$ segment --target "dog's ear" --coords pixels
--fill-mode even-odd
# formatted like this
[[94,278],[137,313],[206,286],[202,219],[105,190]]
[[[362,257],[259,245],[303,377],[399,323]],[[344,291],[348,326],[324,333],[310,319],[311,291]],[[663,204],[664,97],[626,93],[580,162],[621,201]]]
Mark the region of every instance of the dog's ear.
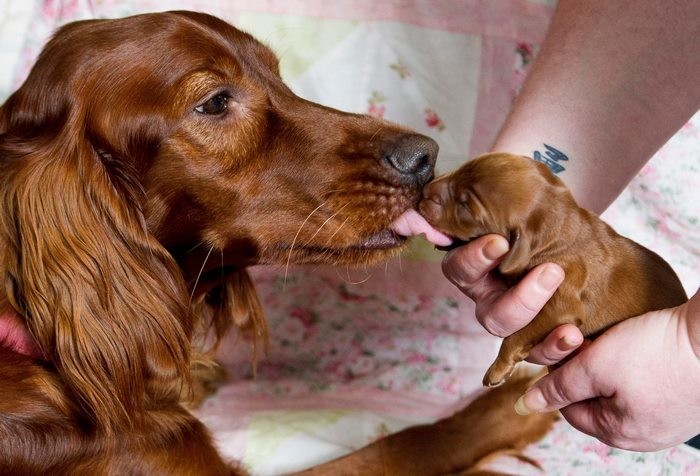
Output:
[[213,327],[215,340],[212,352],[216,351],[216,347],[229,329],[232,323],[241,331],[245,333],[252,333],[251,338],[253,345],[253,356],[257,357],[258,345],[261,340],[264,350],[267,351],[268,345],[268,330],[266,318],[252,279],[246,269],[241,269],[226,275],[222,282],[214,287],[196,303],[196,314],[207,317],[206,321]]
[[268,329],[263,309],[250,274],[245,270],[240,270],[234,274],[227,280],[226,295],[227,306],[230,310],[229,312],[236,326],[241,330],[253,332],[253,342],[256,349],[258,340],[262,340],[263,345],[267,350],[268,340]]
[[[161,395],[188,376],[189,335],[192,324],[188,293],[175,261],[147,230],[142,210],[144,196],[132,165],[108,154],[99,154],[86,137],[85,118],[80,118],[80,111],[55,109],[57,114],[45,114],[23,106],[15,119],[10,111],[7,131],[0,138],[0,267],[7,299],[26,322],[41,348],[94,423],[107,432],[117,432],[135,426],[148,401],[147,393]],[[40,96],[43,92],[31,90],[15,93]],[[26,98],[15,96],[13,102],[26,105]]]
[[533,254],[532,245],[529,235],[523,231],[519,226],[517,228],[510,230],[510,236],[508,237],[510,245],[510,249],[499,266],[499,271],[506,275],[520,274],[527,270]]
[[0,105],[0,136],[4,134],[8,126],[6,117],[5,108]]

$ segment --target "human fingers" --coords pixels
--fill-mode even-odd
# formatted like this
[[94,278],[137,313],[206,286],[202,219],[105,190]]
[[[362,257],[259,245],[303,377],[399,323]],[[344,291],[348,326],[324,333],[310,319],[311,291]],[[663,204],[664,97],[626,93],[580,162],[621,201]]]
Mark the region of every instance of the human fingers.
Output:
[[477,300],[476,310],[476,316],[480,323],[491,333],[501,337],[505,337],[524,327],[537,315],[554,293],[564,278],[564,270],[559,266],[552,263],[544,263],[530,271],[517,285],[494,297],[491,301],[485,299],[483,303]]
[[463,246],[458,247],[445,255],[442,264],[443,274],[464,293],[473,300],[478,302],[492,293],[496,289],[501,291],[505,289],[505,284],[497,283],[489,276],[489,272],[499,264],[500,260],[509,250],[508,242],[503,236],[491,234],[481,237]]
[[697,355],[700,355],[700,287],[694,295],[690,297],[689,301],[685,304],[686,322],[688,329],[688,333],[691,345]]
[[576,403],[599,397],[605,398],[610,397],[614,394],[614,389],[610,387],[604,382],[596,378],[596,372],[587,356],[587,349],[533,384],[524,395],[519,398],[515,405],[516,412],[522,415],[541,412],[555,411]]
[[527,325],[537,314],[556,290],[564,277],[564,272],[558,265],[550,263],[542,264],[534,269],[517,285],[510,289],[502,282],[494,278],[490,273],[500,262],[500,258],[508,251],[508,244],[504,237],[497,235],[486,235],[448,253],[443,260],[443,274],[463,292],[476,302],[476,316],[479,321],[490,333],[502,337],[507,336]]
[[544,341],[537,345],[531,350],[529,355],[526,360],[533,363],[543,365],[555,365],[567,357],[574,351],[585,341],[579,328],[570,324],[565,324],[556,328],[546,337]]

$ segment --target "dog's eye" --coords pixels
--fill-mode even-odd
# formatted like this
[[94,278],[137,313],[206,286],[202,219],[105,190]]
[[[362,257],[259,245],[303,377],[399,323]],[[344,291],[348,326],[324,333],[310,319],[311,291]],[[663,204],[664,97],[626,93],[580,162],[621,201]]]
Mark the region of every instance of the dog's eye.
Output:
[[201,114],[210,115],[219,115],[223,113],[227,110],[228,106],[228,102],[230,98],[225,94],[218,94],[195,108],[195,111]]

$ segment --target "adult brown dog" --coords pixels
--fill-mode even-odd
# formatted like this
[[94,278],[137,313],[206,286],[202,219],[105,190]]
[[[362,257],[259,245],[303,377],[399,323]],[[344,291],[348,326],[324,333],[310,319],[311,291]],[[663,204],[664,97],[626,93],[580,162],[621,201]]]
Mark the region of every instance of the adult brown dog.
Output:
[[[63,26],[46,46],[23,86],[0,107],[0,430],[0,474],[240,474],[243,470],[220,459],[205,428],[181,404],[192,395],[193,369],[212,366],[206,353],[198,346],[201,335],[212,325],[220,338],[232,321],[264,332],[264,321],[245,267],[259,263],[363,264],[380,261],[400,249],[406,239],[391,231],[391,223],[418,204],[423,185],[431,179],[438,148],[433,140],[376,118],[337,111],[299,98],[280,80],[276,55],[256,40],[215,17],[191,12],[169,12],[112,20],[83,21]],[[34,348],[22,355],[16,341],[24,328],[31,333]]]
[[655,253],[620,235],[594,214],[578,206],[566,186],[543,164],[527,158],[503,153],[493,153],[476,158],[449,175],[433,182],[425,188],[420,210],[429,222],[439,230],[464,242],[489,233],[497,233],[509,239],[511,248],[497,269],[509,283],[515,283],[534,267],[545,262],[557,263],[564,269],[566,278],[555,294],[530,324],[504,339],[498,356],[484,377],[484,384],[490,386],[502,383],[511,373],[516,363],[524,359],[534,345],[540,342],[556,327],[565,323],[577,325],[585,336],[593,336],[622,320],[651,311],[678,306],[686,301],[687,297],[678,278],[669,265]]

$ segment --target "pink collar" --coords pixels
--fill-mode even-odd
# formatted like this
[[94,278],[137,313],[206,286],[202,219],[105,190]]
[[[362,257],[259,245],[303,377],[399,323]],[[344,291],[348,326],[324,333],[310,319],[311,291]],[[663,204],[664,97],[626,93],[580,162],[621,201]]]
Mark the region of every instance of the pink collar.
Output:
[[36,341],[30,333],[22,319],[15,313],[11,312],[0,313],[0,346],[8,348],[18,353],[35,358],[42,358],[43,354]]

